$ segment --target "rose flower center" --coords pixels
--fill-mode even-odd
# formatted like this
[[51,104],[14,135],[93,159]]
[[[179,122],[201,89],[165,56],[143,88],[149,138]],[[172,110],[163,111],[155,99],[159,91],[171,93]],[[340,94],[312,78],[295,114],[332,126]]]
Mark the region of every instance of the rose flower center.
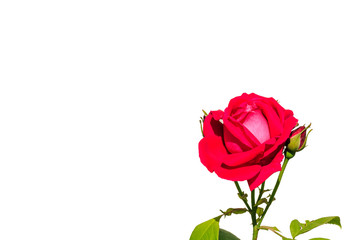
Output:
[[246,111],[246,116],[243,120],[243,125],[257,138],[260,143],[263,143],[270,139],[270,133],[268,123],[266,119],[262,113],[255,105],[249,105],[248,103],[244,109],[245,113]]

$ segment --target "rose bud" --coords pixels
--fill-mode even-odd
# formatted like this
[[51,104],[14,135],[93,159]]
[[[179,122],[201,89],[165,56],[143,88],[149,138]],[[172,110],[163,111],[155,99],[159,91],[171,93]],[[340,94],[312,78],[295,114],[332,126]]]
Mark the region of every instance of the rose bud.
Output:
[[298,127],[297,129],[293,130],[290,136],[288,145],[287,146],[287,151],[291,153],[291,155],[293,155],[297,152],[303,150],[306,146],[307,138],[312,129],[307,133],[307,129],[312,125],[310,123],[310,125],[306,127],[304,126]]

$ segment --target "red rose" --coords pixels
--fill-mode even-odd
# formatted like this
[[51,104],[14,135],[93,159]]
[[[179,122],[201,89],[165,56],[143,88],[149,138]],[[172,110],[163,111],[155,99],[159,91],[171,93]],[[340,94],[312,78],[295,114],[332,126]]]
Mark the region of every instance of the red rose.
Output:
[[277,101],[272,98],[266,98],[253,93],[249,94],[244,93],[240,96],[232,99],[225,111],[211,111],[205,118],[203,125],[203,131],[204,137],[199,143],[199,154],[201,162],[205,165],[210,172],[215,172],[221,178],[233,181],[242,181],[247,180],[251,191],[260,185],[270,176],[274,173],[281,170],[281,162],[283,159],[283,151],[285,143],[299,120],[295,119],[291,110],[285,110]]

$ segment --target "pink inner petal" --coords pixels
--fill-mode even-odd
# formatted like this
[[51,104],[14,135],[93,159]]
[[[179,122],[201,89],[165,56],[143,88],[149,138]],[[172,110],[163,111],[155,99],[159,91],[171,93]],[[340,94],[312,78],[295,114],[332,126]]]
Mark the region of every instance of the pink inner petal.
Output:
[[249,113],[243,123],[243,125],[260,141],[258,142],[263,143],[270,139],[270,133],[268,123],[266,119],[260,110],[255,110],[250,112]]

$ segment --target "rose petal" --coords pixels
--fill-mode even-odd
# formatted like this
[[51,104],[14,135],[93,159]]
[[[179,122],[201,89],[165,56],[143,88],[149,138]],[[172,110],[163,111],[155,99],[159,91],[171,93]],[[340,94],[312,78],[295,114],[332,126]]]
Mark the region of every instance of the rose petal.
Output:
[[201,163],[211,172],[212,172],[221,165],[223,157],[227,155],[227,151],[223,145],[222,138],[218,136],[214,135],[210,135],[212,136],[207,136],[202,139],[199,143],[199,155]]
[[271,147],[266,149],[262,160],[261,161],[266,163],[272,161],[272,158],[278,153],[279,149],[284,147],[284,144],[289,137],[292,130],[295,126],[298,120],[296,118],[292,117],[290,117],[290,118],[286,120],[284,128],[283,133]]
[[240,123],[226,119],[224,117],[224,138],[225,144],[229,151],[233,153],[242,152],[242,151],[246,151],[260,145],[260,143],[250,131]]
[[278,142],[272,146],[269,150],[265,152],[262,159],[260,160],[260,164],[263,166],[268,164],[273,161],[273,160],[280,151],[282,152],[284,147],[284,145],[283,144],[279,144],[279,142]]
[[273,98],[269,98],[268,101],[269,104],[271,104],[274,110],[275,112],[276,110],[277,115],[278,115],[281,122],[282,123],[284,122],[285,116],[285,112],[288,110],[286,110]]
[[264,143],[265,145],[265,151],[269,150],[273,145],[274,147],[274,145],[277,141],[278,137],[274,137],[272,138],[271,138]]
[[223,118],[224,112],[222,110],[219,110],[215,111],[211,111],[210,114],[213,115],[214,119],[217,121],[218,121]]
[[270,134],[269,125],[267,120],[264,116],[260,110],[250,111],[245,120],[243,124],[256,138],[260,143],[263,143],[270,139]]
[[279,117],[279,116],[272,106],[267,103],[260,102],[256,102],[257,105],[261,110],[267,120],[269,127],[270,135],[271,137],[280,136],[282,132],[283,128],[282,123]]
[[294,114],[293,113],[291,110],[285,110],[284,119],[286,119],[292,117],[293,117]]
[[291,132],[294,128],[298,122],[298,121],[299,120],[292,116],[289,116],[286,120],[285,118],[284,129],[282,135],[279,140],[284,141],[286,141],[290,136]]
[[224,156],[222,160],[223,164],[229,167],[234,167],[238,166],[239,167],[244,164],[251,162],[256,162],[263,156],[265,149],[265,144],[262,144],[257,147],[245,152],[230,154]]
[[222,136],[223,134],[223,124],[219,121],[218,117],[222,115],[223,112],[219,110],[220,111],[211,111],[205,118],[203,126],[203,132],[204,136],[212,136],[210,135]]
[[269,177],[274,173],[281,170],[281,164],[280,164],[284,157],[282,151],[279,151],[277,155],[275,157],[272,162],[267,165],[261,167],[259,174],[248,180],[249,188],[250,186],[250,191],[252,191],[260,185],[265,181],[266,181],[268,177]]
[[251,166],[246,166],[238,168],[231,169],[227,169],[227,168],[222,166],[216,169],[215,168],[215,173],[221,178],[228,180],[235,181],[241,181],[248,180],[252,178],[260,172],[261,166],[259,165],[249,165]]
[[242,95],[234,98],[229,101],[228,107],[228,111],[230,112],[239,106],[243,103],[252,102],[259,100],[267,99],[263,97],[253,93],[250,94],[244,93]]
[[[228,129],[229,128],[224,127],[224,140],[226,147],[230,153],[235,153],[252,150],[251,149],[253,148],[253,144],[249,142],[248,138],[245,137],[245,133],[243,134],[239,134],[239,136],[238,138],[233,135]],[[243,129],[239,129],[240,132]]]
[[229,108],[225,109],[225,113],[227,111],[231,112],[234,108],[238,107],[241,103],[248,101],[248,96],[250,96],[246,93],[241,94],[243,95],[234,98],[229,101],[228,107]]

